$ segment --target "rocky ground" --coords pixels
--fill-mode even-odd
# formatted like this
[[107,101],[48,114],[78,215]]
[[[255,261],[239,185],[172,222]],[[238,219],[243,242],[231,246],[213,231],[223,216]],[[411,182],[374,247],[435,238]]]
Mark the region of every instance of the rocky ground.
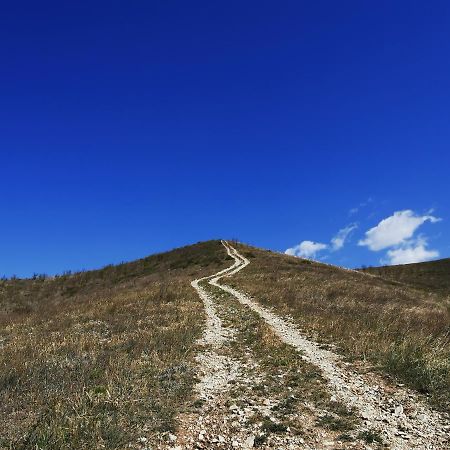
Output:
[[291,322],[262,307],[255,300],[224,284],[221,279],[245,268],[250,262],[238,253],[232,246],[224,242],[226,249],[235,262],[230,268],[191,283],[204,302],[207,318],[206,329],[200,345],[202,349],[198,356],[199,378],[196,388],[197,397],[191,409],[180,416],[180,425],[176,434],[165,434],[151,446],[145,441],[140,443],[141,448],[188,449],[247,449],[252,448],[303,449],[367,449],[382,448],[405,449],[450,449],[450,423],[448,417],[430,409],[416,394],[379,376],[346,363],[331,349],[326,349],[302,335]]

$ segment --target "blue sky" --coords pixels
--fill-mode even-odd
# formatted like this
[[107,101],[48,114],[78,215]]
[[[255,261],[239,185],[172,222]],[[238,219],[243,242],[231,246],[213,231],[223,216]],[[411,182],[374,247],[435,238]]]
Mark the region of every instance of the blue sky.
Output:
[[[89,269],[212,238],[233,238],[278,251],[296,248],[305,240],[328,246],[312,256],[350,267],[396,261],[409,257],[450,257],[449,217],[450,113],[450,4],[445,1],[336,2],[332,1],[184,2],[25,2],[4,4],[0,18],[1,57],[0,86],[0,155],[2,204],[0,227],[0,274],[28,276],[34,272],[56,273],[69,269]],[[332,245],[333,236],[356,223],[340,248]],[[388,217],[393,217],[369,236],[365,233]],[[368,238],[392,244],[381,249]],[[397,233],[397,242],[388,233]]]

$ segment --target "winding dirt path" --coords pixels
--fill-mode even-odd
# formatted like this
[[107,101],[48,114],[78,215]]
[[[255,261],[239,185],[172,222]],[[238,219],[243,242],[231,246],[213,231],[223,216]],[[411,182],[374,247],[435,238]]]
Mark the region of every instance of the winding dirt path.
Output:
[[196,386],[196,390],[199,396],[200,400],[210,401],[238,376],[239,372],[239,365],[237,361],[219,351],[225,342],[233,337],[233,329],[223,327],[222,321],[218,315],[212,298],[200,284],[201,282],[213,279],[217,280],[228,274],[234,273],[241,266],[241,262],[236,259],[233,265],[213,275],[194,280],[191,284],[196,291],[203,302],[206,314],[206,325],[205,330],[199,344],[205,347],[205,351],[200,353],[197,357],[197,361],[202,371],[200,380]]
[[[295,348],[305,360],[318,367],[329,384],[330,389],[339,401],[356,410],[362,421],[365,430],[375,430],[383,436],[383,440],[393,449],[450,449],[450,428],[448,418],[431,409],[412,392],[406,389],[396,386],[394,391],[384,383],[374,384],[370,375],[357,373],[345,364],[340,356],[328,350],[323,349],[316,343],[304,337],[293,324],[232,287],[219,283],[219,279],[231,276],[251,263],[226,241],[221,242],[235,262],[233,266],[211,277],[206,277],[211,285],[230,294],[257,313],[273,330],[281,340]],[[210,329],[212,333],[220,333],[220,327],[214,331]],[[212,317],[209,321],[212,328],[214,321]]]
[[[307,415],[302,416],[303,423],[309,420],[311,431],[301,435],[291,433],[286,426],[281,433],[269,433],[262,431],[264,419],[273,427],[280,427],[283,414],[272,410],[281,402],[268,386],[275,375],[278,384],[280,376],[267,373],[254,352],[242,338],[243,324],[239,319],[239,310],[246,311],[238,301],[231,300],[218,283],[221,278],[232,275],[243,268],[241,259],[233,258],[234,262],[230,267],[215,274],[194,280],[191,284],[203,302],[206,315],[206,326],[202,337],[198,342],[202,349],[196,357],[198,381],[195,387],[197,408],[179,416],[178,435],[169,435],[173,443],[157,448],[168,448],[172,450],[199,449],[251,449],[259,446],[262,450],[272,448],[295,450],[299,448],[307,450],[329,449],[334,445],[333,434],[323,429],[315,430],[314,419]],[[350,446],[359,450],[360,446]]]

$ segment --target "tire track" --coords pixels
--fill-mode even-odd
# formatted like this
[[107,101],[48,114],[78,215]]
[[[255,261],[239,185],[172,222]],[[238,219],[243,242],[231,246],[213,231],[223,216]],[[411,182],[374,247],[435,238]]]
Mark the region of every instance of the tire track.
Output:
[[356,408],[364,424],[361,432],[375,430],[380,433],[387,444],[393,449],[439,449],[450,448],[449,435],[450,428],[448,418],[429,408],[411,391],[399,388],[393,394],[389,394],[383,385],[374,385],[366,377],[347,368],[339,355],[323,349],[316,343],[304,337],[294,325],[232,287],[219,283],[219,279],[231,276],[251,263],[226,241],[221,241],[229,255],[235,260],[235,264],[228,269],[210,277],[206,277],[211,285],[221,289],[237,298],[243,305],[247,305],[268,323],[282,341],[294,347],[304,359],[318,367],[322,372],[335,396],[350,408]]
[[205,347],[205,351],[200,353],[196,358],[200,369],[201,375],[200,380],[196,386],[196,390],[201,400],[207,401],[212,399],[239,375],[239,365],[237,361],[225,355],[221,354],[220,349],[227,340],[232,339],[234,333],[232,329],[228,328],[224,328],[222,321],[218,315],[212,298],[199,283],[212,279],[217,280],[228,274],[235,273],[235,270],[239,268],[241,264],[240,260],[235,259],[233,265],[215,274],[192,281],[191,285],[197,292],[203,302],[206,315],[206,326],[202,337],[198,343]]

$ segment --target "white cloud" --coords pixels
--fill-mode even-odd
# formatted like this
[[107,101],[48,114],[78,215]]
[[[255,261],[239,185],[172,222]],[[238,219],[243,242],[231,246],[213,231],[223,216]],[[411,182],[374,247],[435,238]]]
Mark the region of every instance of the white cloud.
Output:
[[293,256],[309,258],[314,258],[319,251],[325,250],[328,246],[325,244],[306,240],[295,246],[286,250],[285,253],[286,254]]
[[[331,240],[330,245],[322,243],[306,240],[295,246],[286,250],[285,253],[286,254],[293,256],[309,258],[315,258],[318,253],[324,250],[335,251],[340,250],[344,245],[348,237],[353,230],[357,228],[357,224],[353,223],[338,231],[338,232]],[[325,259],[327,257],[322,255],[321,259]]]
[[393,215],[383,220],[376,226],[372,228],[365,233],[365,239],[358,242],[359,246],[366,246],[371,250],[376,251],[395,246],[399,246],[407,243],[410,238],[412,238],[415,232],[425,221],[436,222],[442,220],[431,215],[424,215],[422,216],[416,215],[412,210],[396,211]]
[[407,245],[394,249],[388,250],[387,254],[388,260],[387,262],[392,265],[414,263],[426,261],[439,257],[439,252],[436,250],[429,250],[426,248],[427,244],[426,240],[422,237],[414,241],[414,240],[407,243]]
[[357,228],[357,224],[351,224],[346,227],[340,230],[339,231],[331,240],[331,247],[333,251],[336,251],[340,249],[344,246],[346,240],[351,232]]

